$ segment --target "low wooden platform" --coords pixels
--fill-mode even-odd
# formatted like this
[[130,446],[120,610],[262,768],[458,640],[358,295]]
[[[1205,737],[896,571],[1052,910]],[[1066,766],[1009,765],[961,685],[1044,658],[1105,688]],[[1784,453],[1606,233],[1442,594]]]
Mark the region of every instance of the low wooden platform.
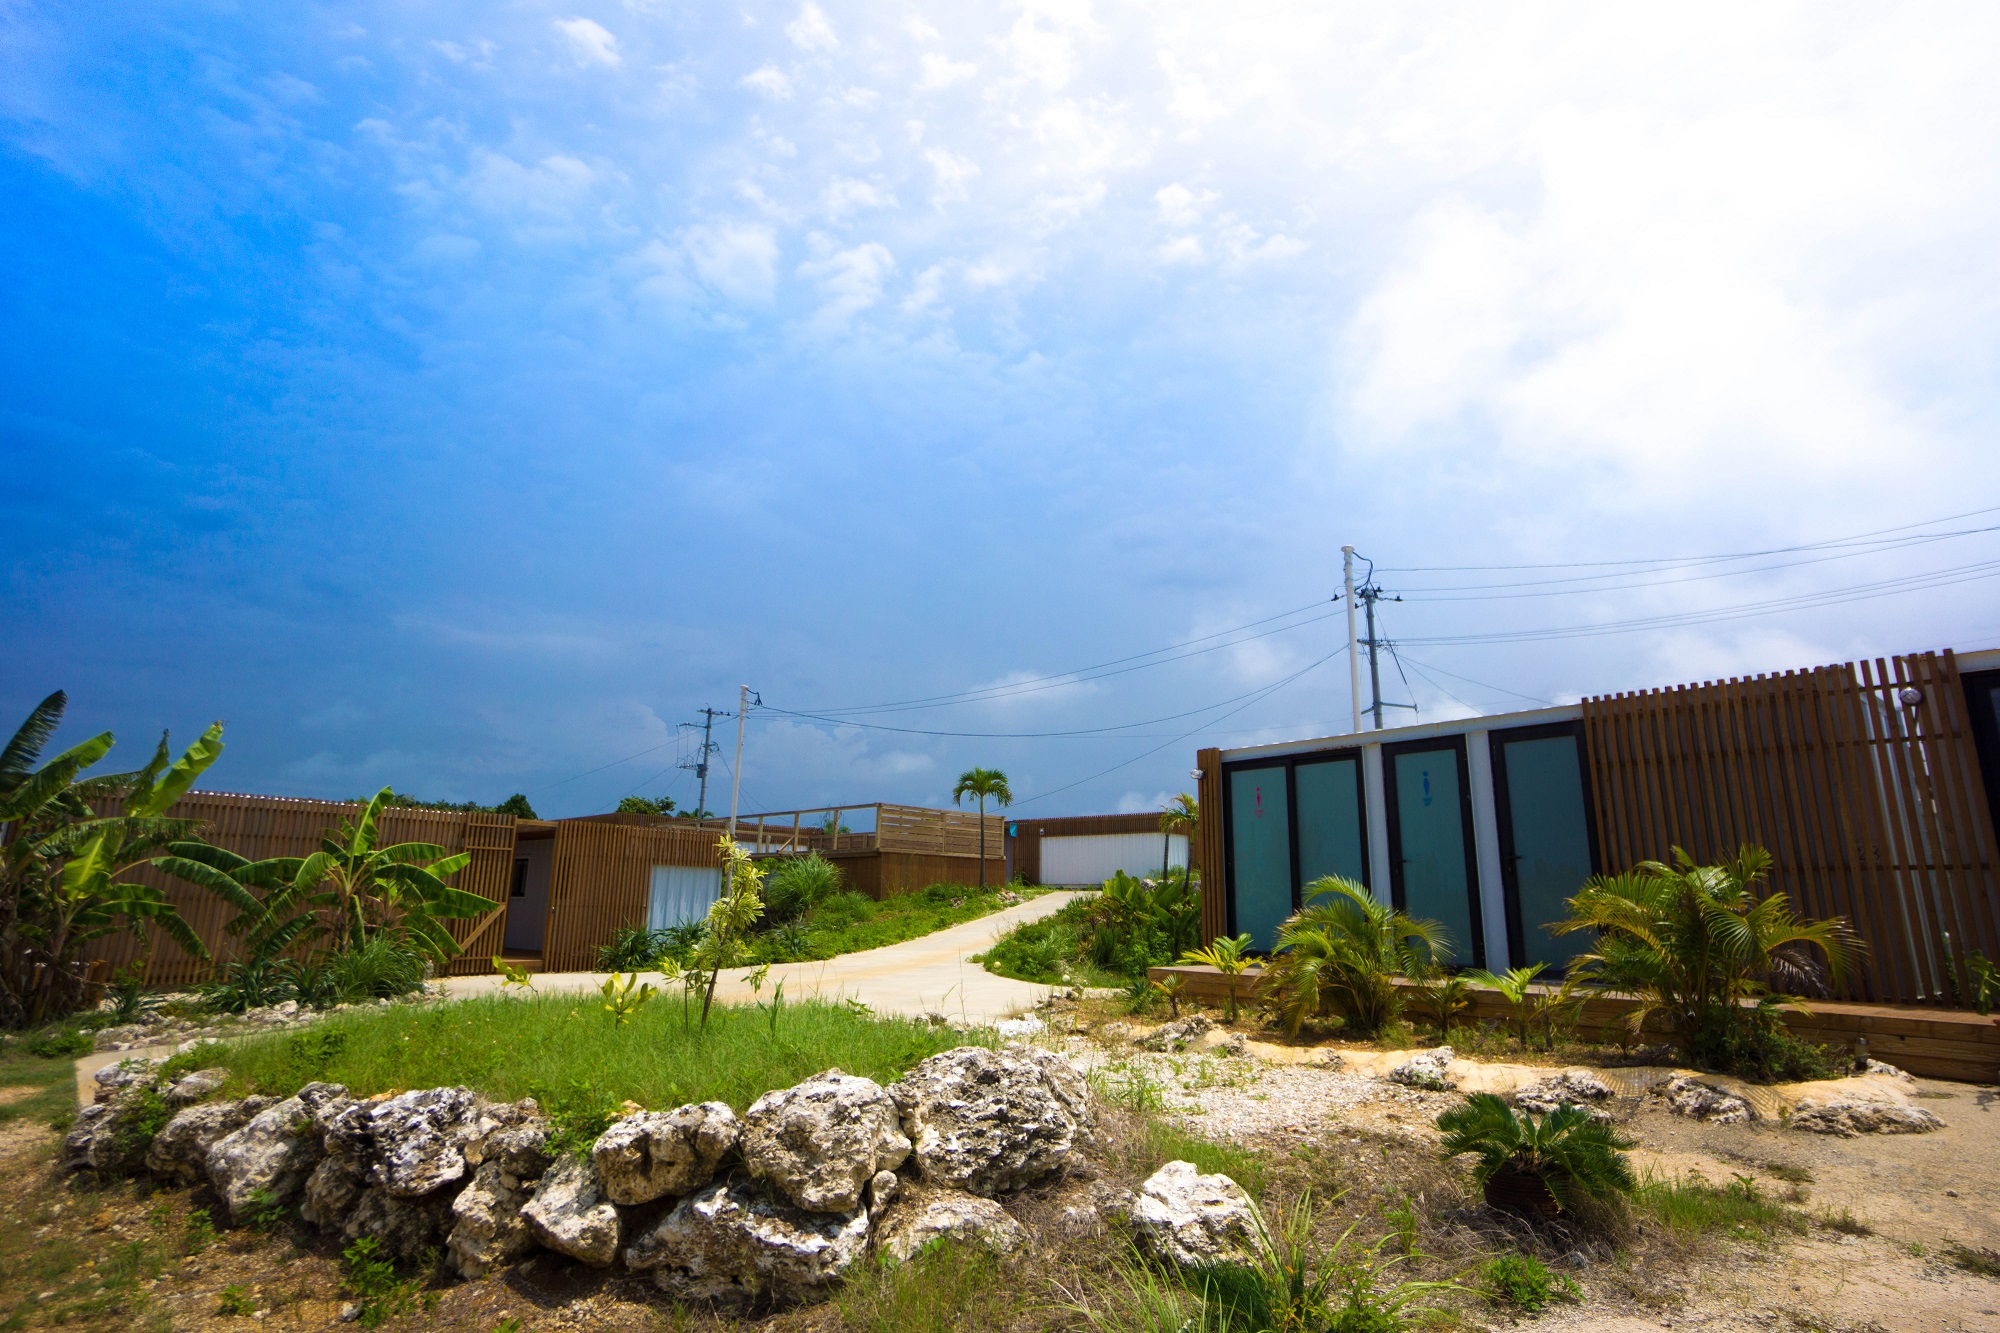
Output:
[[[1921,1076],[1984,1084],[2000,1083],[2000,1016],[1982,1016],[1969,1011],[1812,1001],[1809,1013],[1786,1013],[1787,1026],[1799,1037],[1844,1052],[1854,1052],[1865,1039],[1867,1054]],[[1588,1040],[1610,1040],[1622,1031],[1634,1003],[1629,997],[1607,994],[1588,999],[1572,1029]],[[1174,974],[1183,977],[1184,994],[1214,1007],[1226,1004],[1229,982],[1218,970],[1204,965],[1149,968],[1149,977],[1158,980]],[[1492,988],[1473,987],[1473,1003],[1464,1017],[1474,1022],[1505,1022],[1512,1012],[1505,998]],[[1254,967],[1237,979],[1239,1003],[1250,1002],[1262,973]]]

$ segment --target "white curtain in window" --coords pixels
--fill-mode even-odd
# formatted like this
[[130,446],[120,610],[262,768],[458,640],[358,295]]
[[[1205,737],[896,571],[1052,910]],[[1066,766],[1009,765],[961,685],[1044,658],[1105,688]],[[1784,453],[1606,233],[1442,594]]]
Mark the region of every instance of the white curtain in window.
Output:
[[721,869],[712,867],[654,866],[651,872],[648,924],[649,930],[701,921],[720,893]]

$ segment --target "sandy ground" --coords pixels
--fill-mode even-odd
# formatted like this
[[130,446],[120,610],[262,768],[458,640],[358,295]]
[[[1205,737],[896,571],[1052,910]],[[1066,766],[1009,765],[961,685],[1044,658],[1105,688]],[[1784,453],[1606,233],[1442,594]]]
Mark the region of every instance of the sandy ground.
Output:
[[[1795,1197],[1816,1219],[1851,1219],[1870,1234],[1851,1235],[1820,1224],[1808,1236],[1771,1242],[1724,1243],[1723,1253],[1670,1272],[1619,1271],[1615,1264],[1597,1264],[1578,1275],[1588,1297],[1582,1308],[1559,1306],[1532,1321],[1538,1329],[1628,1331],[1637,1329],[1911,1331],[2000,1330],[2000,1281],[1964,1272],[1942,1258],[1949,1243],[2000,1251],[2000,1090],[1973,1085],[1876,1077],[1758,1089],[1710,1076],[1706,1080],[1750,1093],[1761,1118],[1746,1124],[1713,1125],[1671,1115],[1643,1090],[1677,1072],[1663,1067],[1596,1070],[1620,1093],[1611,1106],[1622,1131],[1639,1142],[1632,1155],[1636,1170],[1672,1177],[1696,1176],[1721,1187],[1743,1178],[1773,1198]],[[1434,1117],[1458,1096],[1403,1088],[1382,1077],[1412,1054],[1347,1047],[1339,1069],[1316,1065],[1317,1049],[1250,1041],[1242,1058],[1222,1053],[1212,1032],[1203,1046],[1178,1055],[1145,1054],[1126,1041],[1071,1040],[1072,1050],[1115,1087],[1136,1076],[1158,1089],[1165,1107],[1207,1138],[1267,1145],[1346,1144],[1350,1160],[1361,1161],[1382,1141],[1435,1147]],[[1776,1113],[1806,1094],[1836,1090],[1866,1099],[1907,1101],[1939,1115],[1945,1128],[1923,1135],[1871,1135],[1842,1139],[1783,1128]],[[1553,1067],[1457,1060],[1450,1069],[1461,1090],[1508,1091],[1553,1072]]]

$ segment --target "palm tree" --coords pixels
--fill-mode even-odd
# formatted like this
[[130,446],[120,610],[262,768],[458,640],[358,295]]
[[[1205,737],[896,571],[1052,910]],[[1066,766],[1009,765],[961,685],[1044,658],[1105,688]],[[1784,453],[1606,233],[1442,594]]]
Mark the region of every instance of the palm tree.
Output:
[[1279,953],[1266,968],[1261,990],[1270,997],[1291,1036],[1329,1000],[1339,1009],[1349,1028],[1370,1035],[1395,1015],[1398,999],[1390,977],[1427,975],[1449,951],[1448,937],[1438,922],[1415,918],[1375,900],[1365,887],[1345,878],[1327,876],[1306,885],[1306,905],[1279,926]]
[[1190,881],[1195,843],[1199,825],[1199,807],[1194,795],[1183,792],[1174,797],[1162,812],[1160,824],[1166,849],[1163,853],[1163,878],[1166,864],[1170,859],[1170,838],[1177,833],[1183,835],[1188,843],[1188,858],[1184,873],[1184,885]]
[[954,804],[958,805],[966,795],[978,798],[980,838],[979,845],[979,887],[983,890],[986,885],[986,870],[984,808],[986,799],[991,797],[1002,807],[1009,805],[1012,799],[1007,777],[1003,771],[975,767],[961,774],[953,791]]
[[1570,974],[1633,993],[1640,1002],[1628,1019],[1635,1033],[1655,1015],[1664,1020],[1689,1064],[1712,1067],[1765,1064],[1777,1007],[1803,1008],[1795,992],[1818,988],[1820,972],[1837,985],[1859,958],[1863,947],[1843,917],[1814,921],[1795,914],[1785,894],[1760,892],[1773,860],[1765,849],[1745,843],[1732,858],[1704,867],[1678,846],[1673,849],[1674,865],[1648,861],[1617,875],[1593,877],[1569,903],[1571,916],[1552,928],[1559,935],[1587,929],[1596,932],[1596,949],[1572,961]]

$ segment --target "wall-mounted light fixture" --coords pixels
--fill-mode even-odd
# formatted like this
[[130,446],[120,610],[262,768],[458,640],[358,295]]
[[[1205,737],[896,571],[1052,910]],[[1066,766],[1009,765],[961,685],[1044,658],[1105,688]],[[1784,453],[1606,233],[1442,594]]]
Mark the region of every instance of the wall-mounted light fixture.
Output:
[[1922,703],[1924,699],[1923,690],[1909,685],[1898,692],[1898,700],[1906,707],[1914,708]]

